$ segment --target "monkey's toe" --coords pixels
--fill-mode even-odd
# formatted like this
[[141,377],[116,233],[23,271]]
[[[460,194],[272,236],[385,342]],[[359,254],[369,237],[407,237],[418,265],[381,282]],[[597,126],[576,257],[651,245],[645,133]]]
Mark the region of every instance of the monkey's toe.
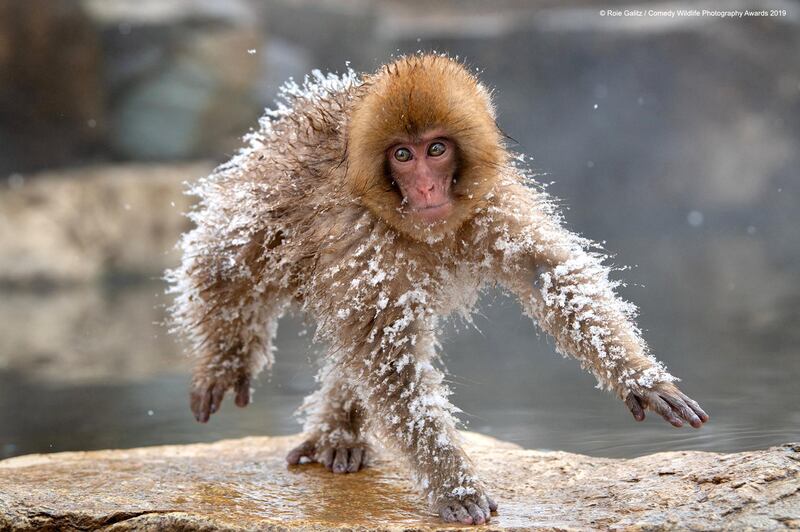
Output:
[[290,451],[286,458],[289,465],[296,465],[302,463],[304,458],[309,462],[318,462],[330,471],[336,474],[355,473],[367,466],[367,449],[365,445],[347,446],[331,446],[321,447],[312,440],[307,440]]
[[483,524],[487,522],[491,519],[491,512],[497,510],[497,504],[488,497],[482,496],[474,499],[470,498],[462,500],[458,499],[450,499],[443,502],[439,505],[438,512],[441,518],[446,522],[457,522],[463,524]]
[[366,460],[366,451],[362,448],[352,448],[350,452],[347,470],[350,473],[354,473],[358,471],[365,466]]
[[364,448],[360,447],[338,447],[334,449],[332,448],[322,454],[322,462],[329,470],[336,474],[354,473],[366,466],[366,453]]
[[313,461],[315,450],[315,445],[313,441],[307,440],[291,450],[287,455],[286,460],[291,465],[296,465],[300,464],[302,459],[306,457],[309,461]]

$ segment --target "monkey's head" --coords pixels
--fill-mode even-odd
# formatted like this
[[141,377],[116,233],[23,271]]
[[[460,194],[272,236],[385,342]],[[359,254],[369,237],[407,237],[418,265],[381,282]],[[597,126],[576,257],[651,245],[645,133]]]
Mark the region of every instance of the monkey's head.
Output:
[[440,238],[456,230],[473,215],[491,189],[507,156],[502,144],[502,137],[495,123],[494,111],[488,91],[457,61],[441,55],[414,55],[399,59],[365,80],[362,95],[352,114],[348,133],[347,180],[353,191],[373,213],[395,229],[418,240],[427,240],[431,237]]

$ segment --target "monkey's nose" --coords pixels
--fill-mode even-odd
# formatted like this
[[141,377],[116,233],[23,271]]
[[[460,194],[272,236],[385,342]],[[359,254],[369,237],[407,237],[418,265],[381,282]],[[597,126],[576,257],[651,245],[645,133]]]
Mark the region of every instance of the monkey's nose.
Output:
[[420,185],[417,186],[417,190],[419,194],[425,198],[426,200],[430,198],[432,192],[433,192],[435,185],[433,182],[428,184]]

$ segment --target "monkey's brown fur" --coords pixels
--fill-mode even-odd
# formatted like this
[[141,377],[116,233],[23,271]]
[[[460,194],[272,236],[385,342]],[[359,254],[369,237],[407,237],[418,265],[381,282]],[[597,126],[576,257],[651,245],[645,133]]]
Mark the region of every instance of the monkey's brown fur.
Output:
[[488,92],[460,64],[434,56],[426,56],[395,62],[368,80],[369,89],[354,108],[349,128],[347,181],[353,191],[372,212],[397,230],[415,239],[422,233],[429,234],[400,213],[401,199],[385,178],[383,167],[386,149],[405,136],[416,136],[433,129],[442,128],[453,138],[458,139],[460,162],[459,177],[452,189],[457,199],[457,210],[449,219],[436,228],[435,234],[445,234],[459,228],[476,210],[497,180],[498,171],[506,164],[507,152],[503,148]]
[[[195,410],[215,412],[225,390],[247,382],[272,360],[272,341],[279,316],[293,303],[317,322],[316,339],[329,346],[320,389],[305,402],[308,443],[300,452],[330,463],[331,449],[366,449],[366,434],[379,435],[382,442],[405,457],[430,503],[445,519],[480,522],[474,512],[493,506],[460,445],[447,388],[437,367],[437,318],[456,313],[468,318],[482,288],[499,285],[518,297],[527,313],[555,338],[558,351],[575,357],[619,398],[640,397],[645,407],[656,408],[653,393],[678,393],[669,374],[649,354],[632,320],[634,308],[618,299],[600,256],[586,251],[587,243],[561,227],[560,218],[546,194],[528,185],[503,146],[488,91],[457,61],[438,55],[406,56],[364,78],[317,75],[303,87],[288,86],[284,106],[264,119],[245,150],[193,189],[202,201],[191,216],[198,227],[183,237],[183,265],[168,274],[176,300],[172,309],[175,327],[188,338],[192,352],[199,357],[193,378]],[[441,224],[421,225],[402,212],[401,197],[385,172],[385,151],[399,138],[418,135],[439,128],[457,144],[459,160],[453,216]],[[344,463],[353,471],[361,466]]]

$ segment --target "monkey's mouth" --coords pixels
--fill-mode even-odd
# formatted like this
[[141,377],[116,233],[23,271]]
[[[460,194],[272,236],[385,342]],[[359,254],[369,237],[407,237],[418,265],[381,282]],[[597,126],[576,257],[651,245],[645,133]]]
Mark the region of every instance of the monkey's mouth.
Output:
[[438,204],[433,205],[415,206],[409,209],[415,216],[428,223],[432,223],[444,220],[448,217],[452,210],[452,201],[448,199]]

